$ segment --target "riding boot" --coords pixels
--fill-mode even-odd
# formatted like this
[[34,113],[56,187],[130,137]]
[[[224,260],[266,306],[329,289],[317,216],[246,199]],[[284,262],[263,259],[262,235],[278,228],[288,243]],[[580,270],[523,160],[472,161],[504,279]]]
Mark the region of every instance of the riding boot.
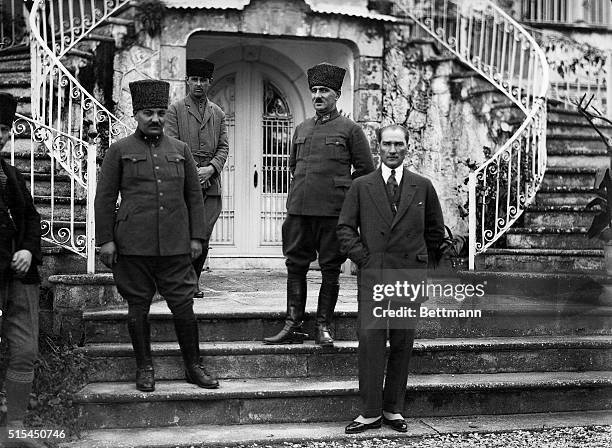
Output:
[[333,346],[334,339],[331,333],[331,328],[333,320],[333,314],[337,302],[339,290],[339,283],[327,282],[324,280],[321,285],[319,293],[316,320],[316,330],[315,343],[322,346]]
[[304,318],[307,292],[306,280],[305,276],[298,278],[287,278],[287,312],[285,324],[282,330],[277,334],[271,337],[264,338],[264,343],[269,345],[292,344],[301,344],[309,335],[303,331],[302,326]]
[[143,314],[133,317],[128,317],[128,330],[131,338],[133,349],[135,354],[137,367],[136,376],[136,388],[141,391],[146,392],[151,392],[155,390],[154,370],[151,353],[150,340],[150,325],[148,320],[148,316]]
[[199,280],[205,264],[209,249],[208,242],[203,242],[202,254],[192,262],[197,278],[196,289],[194,296],[194,298],[204,298],[204,293],[200,290],[199,285]]
[[174,317],[174,324],[177,337],[182,354],[185,366],[185,378],[188,383],[196,384],[199,387],[212,389],[218,387],[219,383],[215,376],[207,371],[200,361],[199,338],[197,322],[195,319],[182,319]]

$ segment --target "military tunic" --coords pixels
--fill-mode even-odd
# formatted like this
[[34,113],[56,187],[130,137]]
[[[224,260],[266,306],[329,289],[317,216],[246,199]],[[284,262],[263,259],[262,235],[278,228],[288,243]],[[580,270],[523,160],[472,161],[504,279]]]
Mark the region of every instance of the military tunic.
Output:
[[[320,266],[324,277],[335,278],[339,275],[341,265],[347,258],[341,254],[335,230],[345,195],[351,185],[353,179],[373,171],[374,169],[369,143],[363,131],[355,122],[341,115],[334,109],[330,114],[313,117],[298,125],[294,134],[289,161],[289,167],[293,177],[287,201],[287,216],[283,226],[283,251],[289,273],[304,276],[310,263],[315,260],[318,254]],[[351,166],[355,168],[351,174]]]
[[[191,239],[205,240],[207,233],[207,228],[201,190],[193,157],[186,144],[166,135],[156,138],[149,138],[137,130],[134,134],[111,145],[104,159],[95,201],[96,225],[96,238],[98,246],[113,240],[117,246],[118,260],[113,267],[114,278],[119,292],[129,305],[129,316],[146,315],[156,288],[166,300],[175,318],[191,320],[193,316],[193,297],[197,281],[191,262]],[[121,202],[115,217],[116,200],[120,192]]]

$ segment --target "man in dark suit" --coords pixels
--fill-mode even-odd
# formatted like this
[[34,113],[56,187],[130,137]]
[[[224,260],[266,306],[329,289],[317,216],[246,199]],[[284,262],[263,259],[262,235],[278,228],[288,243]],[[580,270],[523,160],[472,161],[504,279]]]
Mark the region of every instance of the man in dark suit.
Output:
[[[43,447],[43,443],[30,437],[17,439],[10,437],[15,431],[24,430],[23,420],[28,404],[34,376],[34,363],[38,354],[39,285],[40,281],[37,266],[42,263],[41,243],[41,219],[33,204],[33,200],[24,178],[18,170],[3,159],[0,160],[0,338],[8,343],[8,354],[5,385],[7,404],[7,426],[0,431],[0,446],[31,447]],[[0,92],[0,150],[7,143],[15,116],[17,103],[12,95]]]
[[[208,99],[207,95],[213,78],[214,64],[206,59],[188,59],[186,65],[186,82],[188,93],[186,97],[169,106],[166,118],[166,135],[173,137],[188,144],[195,160],[202,189],[206,214],[208,231],[204,240],[202,253],[193,263],[196,274],[199,280],[209,249],[209,240],[216,222],[220,215],[222,208],[221,194],[222,190],[221,181],[221,174],[227,158],[229,149],[225,118],[225,114],[219,106]],[[203,294],[198,287],[195,297],[202,298]]]
[[331,330],[332,319],[339,292],[339,276],[342,264],[347,258],[340,251],[335,229],[344,197],[353,179],[373,171],[374,167],[369,143],[363,131],[355,122],[339,113],[336,107],[345,73],[345,69],[326,63],[321,63],[307,70],[308,80],[316,115],[298,125],[293,136],[289,162],[292,180],[287,201],[287,215],[282,227],[283,247],[288,274],[287,283],[287,314],[284,327],[277,335],[263,339],[266,344],[279,344],[302,343],[306,335],[302,328],[307,294],[306,285],[306,275],[311,262],[318,258],[322,274],[322,281],[319,292],[316,325],[315,343],[324,346],[334,345]]
[[[374,316],[368,315],[372,298],[371,289],[368,297],[364,273],[373,274],[375,278],[383,278],[391,271],[422,272],[427,268],[428,253],[437,250],[444,236],[444,227],[441,209],[435,189],[429,180],[404,168],[403,163],[407,150],[407,134],[403,126],[393,125],[382,128],[377,134],[382,167],[374,172],[356,180],[349,190],[340,215],[337,230],[342,250],[358,265],[359,299],[359,387],[363,405],[362,414],[345,428],[346,433],[357,433],[386,424],[397,431],[406,432],[407,428],[403,415],[409,361],[414,341],[414,323],[405,327],[392,325],[387,320],[384,327],[370,325]],[[386,367],[387,375],[383,385],[385,366],[385,351],[387,336],[390,343],[390,352]]]
[[[184,361],[186,381],[205,388],[218,388],[218,381],[200,364],[198,326],[193,310],[193,297],[197,281],[191,261],[200,255],[207,232],[202,194],[193,157],[187,145],[163,134],[164,120],[169,98],[169,84],[162,81],[144,80],[130,83],[134,116],[138,124],[136,132],[110,146],[104,158],[95,201],[96,235],[102,261],[112,268],[117,289],[128,304],[128,328],[136,358],[136,387],[142,391],[153,391],[155,387],[150,341],[149,310],[156,288],[165,299],[172,313],[177,337]],[[120,192],[121,203],[115,216],[116,201]]]

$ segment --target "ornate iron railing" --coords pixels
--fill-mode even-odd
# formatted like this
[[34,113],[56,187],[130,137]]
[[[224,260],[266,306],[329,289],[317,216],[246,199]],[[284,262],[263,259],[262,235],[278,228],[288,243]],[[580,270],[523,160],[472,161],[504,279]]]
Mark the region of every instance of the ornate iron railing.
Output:
[[[95,252],[94,241],[95,227],[93,217],[93,201],[96,185],[96,156],[116,140],[130,134],[131,130],[109,111],[91,94],[84,89],[78,81],[62,63],[60,57],[69,51],[93,30],[126,5],[130,0],[69,0],[60,2],[41,0],[34,0],[29,18],[32,85],[31,103],[32,119],[22,124],[25,129],[30,128],[32,141],[40,146],[52,159],[52,173],[58,168],[69,180],[70,188],[62,196],[54,192],[48,197],[50,218],[44,217],[47,226],[45,239],[87,258],[88,271],[93,273]],[[62,219],[55,219],[55,212],[63,209]],[[79,229],[84,220],[85,228]],[[93,143],[87,142],[93,137]]]
[[533,199],[543,179],[546,166],[546,95],[549,83],[549,68],[544,53],[533,38],[523,27],[490,1],[482,0],[465,1],[453,0],[406,0],[398,9],[434,38],[449,51],[486,79],[508,98],[525,115],[525,119],[513,135],[487,160],[469,175],[469,268],[474,269],[475,256],[488,248],[509,229]]
[[0,0],[0,51],[26,44],[28,39],[26,24],[26,18],[28,13],[23,0]]
[[[88,183],[96,181],[96,147],[23,115],[17,114],[13,127],[11,140],[9,146],[11,164],[18,166],[22,172],[26,172],[32,196],[37,198],[37,206],[41,214],[42,238],[46,241],[65,247],[78,254],[86,256],[88,251],[93,249],[93,239],[88,239],[87,229],[90,224],[88,220]],[[73,175],[69,175],[65,167],[69,167]]]

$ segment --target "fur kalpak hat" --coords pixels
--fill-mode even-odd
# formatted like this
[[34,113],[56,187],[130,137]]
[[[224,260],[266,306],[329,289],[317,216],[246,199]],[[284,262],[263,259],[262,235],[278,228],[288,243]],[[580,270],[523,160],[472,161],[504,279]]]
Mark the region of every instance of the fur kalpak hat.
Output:
[[151,80],[141,80],[139,81],[131,82],[129,86],[132,98],[132,106],[134,111],[153,108],[167,108],[169,101],[169,91],[170,85],[167,81]]
[[340,67],[324,62],[312,67],[307,70],[308,84],[310,89],[314,86],[323,86],[328,87],[336,91],[340,91],[342,86],[343,81],[346,70]]
[[6,93],[0,93],[0,124],[5,125],[11,127],[14,120],[16,111],[17,103],[16,99],[10,94]]
[[188,59],[186,63],[186,77],[196,76],[204,78],[212,78],[215,65],[210,61],[206,59]]

